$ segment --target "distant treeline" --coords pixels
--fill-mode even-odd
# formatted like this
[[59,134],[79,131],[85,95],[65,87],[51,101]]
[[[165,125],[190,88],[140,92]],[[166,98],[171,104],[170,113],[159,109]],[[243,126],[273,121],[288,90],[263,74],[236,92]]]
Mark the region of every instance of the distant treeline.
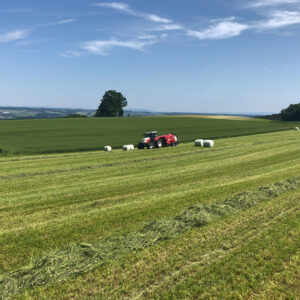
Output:
[[262,118],[272,120],[291,121],[300,121],[300,103],[296,104],[292,104],[287,108],[282,110],[279,114],[275,114],[263,116],[259,116],[259,118]]

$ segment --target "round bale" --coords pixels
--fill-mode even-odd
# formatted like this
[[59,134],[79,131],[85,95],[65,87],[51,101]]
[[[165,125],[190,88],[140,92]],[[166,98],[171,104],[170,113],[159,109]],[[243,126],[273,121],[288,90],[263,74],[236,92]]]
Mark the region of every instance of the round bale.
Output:
[[104,149],[105,152],[111,152],[112,151],[112,147],[110,146],[105,146]]
[[202,139],[199,139],[195,140],[195,146],[198,147],[203,147],[204,145],[204,140]]
[[204,143],[204,147],[214,147],[214,141],[212,140],[205,140]]
[[123,151],[131,151],[131,146],[129,145],[124,145],[123,147]]
[[130,146],[130,150],[133,151],[134,151],[135,148],[134,145],[128,145]]
[[295,127],[295,130],[298,131],[299,131],[299,127]]

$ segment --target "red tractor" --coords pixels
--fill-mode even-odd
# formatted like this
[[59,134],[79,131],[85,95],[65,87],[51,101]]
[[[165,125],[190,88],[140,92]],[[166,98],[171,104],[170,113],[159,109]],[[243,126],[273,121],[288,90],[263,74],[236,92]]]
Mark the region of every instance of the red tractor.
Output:
[[144,134],[144,138],[142,140],[138,145],[138,149],[144,149],[145,147],[149,149],[158,148],[169,146],[173,147],[178,145],[179,141],[178,137],[175,135],[171,133],[171,134],[159,136],[157,135],[157,131],[151,131],[153,132],[148,132]]

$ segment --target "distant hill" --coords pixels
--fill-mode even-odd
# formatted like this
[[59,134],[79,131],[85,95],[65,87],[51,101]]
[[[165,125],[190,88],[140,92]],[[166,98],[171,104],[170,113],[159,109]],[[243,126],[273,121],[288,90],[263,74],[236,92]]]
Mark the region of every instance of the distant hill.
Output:
[[19,107],[0,107],[0,119],[8,120],[25,119],[46,119],[61,118],[65,117],[69,115],[77,115],[75,114],[85,115],[89,117],[94,116],[95,110],[79,109],[75,109],[53,108],[41,108]]
[[[57,108],[46,108],[24,107],[0,107],[0,120],[32,119],[46,119],[63,118],[68,116],[77,115],[83,115],[89,117],[93,117],[96,110],[86,109],[79,109]],[[234,113],[232,114],[205,113],[177,112],[157,112],[148,110],[136,109],[128,109],[124,111],[124,116],[138,117],[147,116],[164,116],[162,115],[171,116],[230,116],[247,117],[251,117],[261,115],[266,115],[262,113],[244,114],[243,113],[239,114]]]

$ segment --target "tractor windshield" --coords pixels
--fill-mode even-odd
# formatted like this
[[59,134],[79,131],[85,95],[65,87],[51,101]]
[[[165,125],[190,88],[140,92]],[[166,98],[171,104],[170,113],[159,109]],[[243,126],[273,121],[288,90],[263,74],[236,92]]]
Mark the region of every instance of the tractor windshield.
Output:
[[147,138],[148,138],[152,139],[157,137],[157,133],[155,132],[148,132],[146,133],[145,133],[144,137]]

